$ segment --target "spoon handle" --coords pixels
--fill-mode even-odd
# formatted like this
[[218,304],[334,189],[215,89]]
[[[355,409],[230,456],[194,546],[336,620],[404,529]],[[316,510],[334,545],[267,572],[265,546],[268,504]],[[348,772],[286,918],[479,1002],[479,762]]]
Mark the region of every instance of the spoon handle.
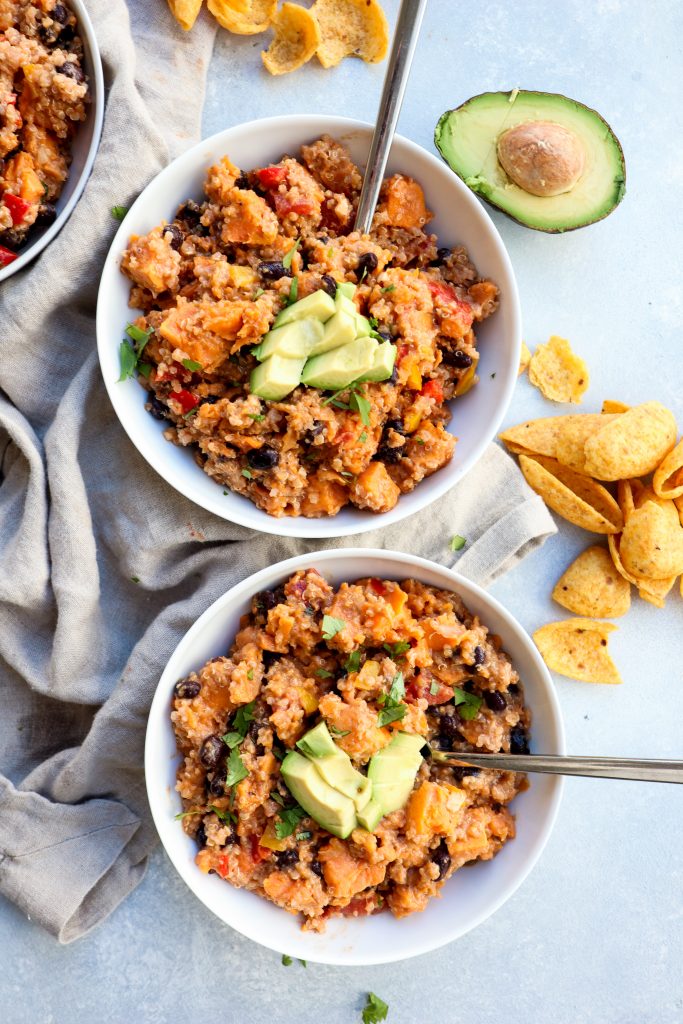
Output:
[[683,760],[663,760],[573,756],[465,753],[453,753],[431,750],[431,757],[434,761],[458,767],[488,768],[521,772],[538,772],[542,773],[655,782],[683,783]]
[[370,149],[355,222],[355,230],[365,234],[369,232],[400,110],[427,0],[402,0],[395,31],[391,54],[386,74],[375,128]]

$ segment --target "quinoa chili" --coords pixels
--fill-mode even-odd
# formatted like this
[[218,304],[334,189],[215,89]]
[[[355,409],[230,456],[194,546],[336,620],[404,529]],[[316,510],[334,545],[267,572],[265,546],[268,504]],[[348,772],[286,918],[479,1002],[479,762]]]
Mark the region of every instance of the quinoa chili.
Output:
[[[303,919],[303,927],[320,931],[330,915],[362,916],[388,909],[398,918],[423,909],[451,875],[466,863],[491,859],[516,832],[508,805],[526,785],[526,776],[508,772],[447,767],[423,760],[406,805],[383,818],[373,833],[358,827],[344,840],[332,836],[295,803],[279,771],[282,758],[319,719],[359,771],[364,772],[371,757],[388,744],[397,729],[422,736],[442,750],[528,753],[529,713],[518,676],[496,638],[466,608],[457,594],[410,581],[363,579],[334,588],[313,568],[296,573],[280,587],[256,594],[228,653],[212,660],[174,685],[171,718],[182,760],[176,784],[183,803],[182,827],[197,843],[196,863],[202,872],[214,872],[230,884],[253,892]],[[384,726],[381,714],[399,672],[403,680],[402,714]]]
[[83,50],[75,16],[66,3],[56,0],[1,0],[0,5],[0,268],[13,262],[34,227],[50,224],[56,217],[55,203],[68,176],[72,140],[77,124],[85,119],[89,85],[81,65]]
[[[166,438],[173,443],[191,447],[199,464],[217,483],[247,497],[271,516],[335,516],[347,503],[380,514],[451,459],[457,439],[444,429],[451,416],[447,402],[475,384],[478,356],[474,326],[497,309],[498,291],[492,281],[480,280],[464,249],[438,247],[436,237],[425,230],[431,216],[419,183],[400,173],[385,180],[370,235],[362,236],[352,229],[362,178],[345,148],[324,136],[274,164],[244,172],[225,157],[208,170],[201,202],[184,201],[172,221],[131,239],[120,266],[132,282],[130,307],[144,312],[133,324],[145,338],[144,345],[123,352],[124,376],[137,374],[147,393],[147,411],[168,423]],[[370,319],[376,337],[396,345],[394,377],[380,383],[366,383],[336,394],[301,385],[279,401],[266,401],[249,392],[249,375],[257,364],[252,351],[288,302],[322,289],[333,297],[339,282],[354,283],[357,310]]]

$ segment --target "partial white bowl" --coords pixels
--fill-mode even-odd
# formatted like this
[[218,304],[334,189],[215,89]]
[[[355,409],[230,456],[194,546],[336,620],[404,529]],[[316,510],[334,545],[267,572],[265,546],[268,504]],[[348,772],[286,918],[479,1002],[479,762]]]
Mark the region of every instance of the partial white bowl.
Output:
[[72,156],[68,179],[56,204],[57,216],[54,222],[32,235],[30,241],[21,249],[18,258],[0,270],[0,283],[27,265],[55,238],[67,221],[82,194],[92,169],[99,145],[103,124],[105,91],[100,54],[92,23],[82,0],[65,0],[78,19],[78,33],[82,39],[84,50],[83,68],[88,78],[91,94],[91,102],[88,106],[86,120],[77,127],[71,150]]
[[409,578],[459,593],[469,608],[493,632],[501,636],[504,647],[520,675],[532,714],[531,743],[533,750],[549,754],[564,754],[564,734],[560,711],[551,678],[535,646],[516,620],[488,593],[451,570],[414,556],[372,549],[351,549],[302,555],[264,569],[230,589],[199,618],[178,645],[162,675],[150,709],[145,745],[145,771],[149,803],[161,841],[176,870],[201,902],[227,924],[249,938],[273,950],[311,961],[340,965],[367,965],[391,962],[429,952],[461,936],[485,920],[511,896],[533,868],[547,842],[558,811],[563,782],[560,777],[532,775],[530,788],[516,798],[511,807],[517,822],[517,834],[492,861],[478,863],[456,873],[445,885],[440,899],[431,900],[425,911],[397,921],[389,912],[363,919],[332,918],[323,934],[301,931],[299,919],[254,894],[233,887],[214,875],[203,875],[195,864],[196,845],[174,818],[183,808],[175,787],[175,775],[180,761],[170,720],[173,684],[212,658],[227,653],[253,594],[282,583],[296,570],[315,566],[333,585],[367,576],[399,580]]
[[389,159],[388,174],[400,171],[413,176],[424,188],[429,208],[436,213],[430,228],[444,245],[464,244],[480,273],[498,283],[501,294],[500,309],[477,329],[481,354],[479,385],[454,403],[454,417],[449,429],[460,438],[452,462],[419,484],[412,493],[402,496],[393,510],[380,515],[347,508],[331,519],[273,518],[255,507],[246,497],[228,493],[197,466],[190,450],[176,447],[163,439],[164,424],[153,419],[144,409],[146,394],[134,379],[119,383],[119,348],[125,326],[135,314],[128,305],[130,283],[119,270],[121,257],[131,234],[144,234],[164,219],[171,220],[178,205],[190,196],[199,201],[207,168],[225,154],[245,170],[277,160],[285,153],[297,155],[300,145],[327,133],[347,144],[355,161],[363,166],[369,149],[371,126],[348,118],[319,115],[294,115],[261,120],[231,128],[198,144],[165,168],[139,196],[116,234],[104,266],[98,297],[97,320],[98,349],[103,376],[112,404],[128,436],[151,466],[182,494],[222,518],[269,534],[313,538],[353,535],[397,522],[429,505],[458,482],[477,461],[497,431],[510,400],[517,376],[521,341],[521,324],[518,292],[510,260],[494,224],[474,195],[443,162],[400,135],[395,137]]

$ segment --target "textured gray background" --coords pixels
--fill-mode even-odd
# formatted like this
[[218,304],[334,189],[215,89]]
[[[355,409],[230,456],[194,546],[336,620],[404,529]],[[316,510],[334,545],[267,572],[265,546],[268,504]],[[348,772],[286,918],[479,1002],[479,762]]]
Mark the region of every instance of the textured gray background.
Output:
[[[681,836],[683,793],[673,787],[569,780],[557,827],[538,868],[505,907],[477,931],[439,952],[398,965],[367,969],[290,966],[222,925],[194,900],[158,850],[144,883],[105,925],[81,942],[63,949],[8,904],[0,902],[0,1019],[8,1024],[78,1021],[193,1024],[198,1021],[259,1024],[345,1024],[359,1020],[365,991],[373,990],[390,1002],[391,1024],[497,1024],[502,1020],[532,1024],[672,1024],[683,1019],[683,858]],[[431,0],[399,129],[430,150],[434,123],[444,110],[481,91],[518,85],[566,93],[600,109],[621,138],[628,164],[628,195],[615,215],[597,226],[557,238],[530,232],[494,214],[517,270],[527,339],[532,347],[555,332],[568,337],[590,364],[591,384],[583,409],[594,412],[604,396],[635,402],[655,397],[670,404],[683,423],[679,280],[683,153],[677,41],[681,36],[680,6],[672,0],[643,5],[632,0],[529,0],[481,5]],[[571,752],[681,757],[683,603],[676,593],[663,613],[637,600],[611,644],[626,681],[621,688],[594,687],[557,678]],[[206,134],[250,118],[288,112],[342,113],[372,120],[384,70],[350,61],[327,73],[312,64],[291,76],[272,80],[260,69],[260,41],[220,34],[212,67],[204,123]],[[551,584],[589,539],[562,521],[559,535],[492,590],[530,630],[562,613],[548,601]],[[507,422],[551,413],[551,407],[524,381],[519,385]],[[444,545],[459,525],[444,523]]]

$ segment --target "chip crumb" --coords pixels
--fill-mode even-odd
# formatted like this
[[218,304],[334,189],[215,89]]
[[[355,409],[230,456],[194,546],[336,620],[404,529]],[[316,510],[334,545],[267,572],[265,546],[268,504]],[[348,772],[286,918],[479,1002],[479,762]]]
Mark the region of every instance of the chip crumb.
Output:
[[[296,70],[313,57],[321,40],[321,35],[317,20],[307,9],[297,4],[285,2],[272,20],[271,26],[275,34],[267,50],[262,51],[262,59],[265,67],[271,75],[280,75]],[[283,266],[290,267],[293,250],[283,259]]]
[[552,335],[548,342],[537,347],[529,362],[528,372],[530,383],[538,388],[545,397],[554,402],[579,404],[589,384],[589,376],[587,364],[572,351],[570,344],[566,339]]
[[522,341],[521,345],[519,366],[518,369],[518,376],[520,376],[527,370],[532,356],[530,350],[524,341]]

